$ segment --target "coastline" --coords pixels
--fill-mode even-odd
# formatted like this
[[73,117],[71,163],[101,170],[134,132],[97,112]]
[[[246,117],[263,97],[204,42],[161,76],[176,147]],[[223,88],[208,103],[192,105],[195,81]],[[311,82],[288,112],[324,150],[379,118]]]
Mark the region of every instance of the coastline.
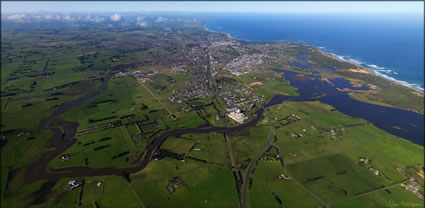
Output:
[[349,71],[359,73],[369,74],[373,74],[371,69],[363,66],[359,64],[356,62],[352,62],[348,60],[338,58],[338,55],[331,53],[325,52],[322,48],[324,47],[319,47],[317,48],[319,52],[320,53],[325,56],[341,61],[346,62],[348,62],[356,66],[358,68],[354,69],[355,68],[347,70]]
[[[419,84],[413,83],[409,83],[405,81],[396,79],[396,78],[389,76],[378,71],[378,69],[385,69],[372,64],[367,64],[357,60],[353,59],[348,59],[344,56],[335,54],[327,51],[325,51],[325,47],[316,46],[303,42],[303,44],[307,45],[314,48],[318,49],[318,51],[324,55],[332,58],[337,60],[347,62],[352,64],[358,66],[358,69],[351,69],[348,71],[359,73],[366,73],[375,76],[380,77],[399,85],[410,88],[423,95],[424,95],[425,91]],[[228,38],[239,41],[257,42],[259,41],[245,40],[236,38],[231,36],[229,33],[211,30],[206,25],[206,20],[203,24],[203,29],[210,32],[221,34],[225,34]],[[298,44],[300,44],[295,41],[289,41]],[[277,41],[268,41],[271,42],[279,42]],[[279,41],[285,41],[284,39]]]
[[[220,32],[211,30],[206,27],[206,23],[204,21],[203,25],[203,29],[209,32],[214,33],[220,34],[224,34],[229,38],[234,40],[245,41],[243,40],[239,40],[241,39],[234,38],[228,33]],[[249,41],[248,39],[247,41]]]
[[[396,78],[387,75],[378,71],[380,69],[384,69],[383,67],[379,67],[373,64],[366,64],[362,62],[352,59],[347,59],[343,56],[328,52],[324,51],[320,48],[323,53],[330,55],[334,58],[338,60],[344,61],[358,66],[363,69],[367,69],[367,70],[372,73],[369,74],[374,75],[383,78],[396,84],[398,84],[407,87],[416,91],[420,93],[424,94],[424,88],[420,87],[418,84],[414,83],[409,83],[405,81],[396,79]],[[370,67],[373,66],[375,67]]]

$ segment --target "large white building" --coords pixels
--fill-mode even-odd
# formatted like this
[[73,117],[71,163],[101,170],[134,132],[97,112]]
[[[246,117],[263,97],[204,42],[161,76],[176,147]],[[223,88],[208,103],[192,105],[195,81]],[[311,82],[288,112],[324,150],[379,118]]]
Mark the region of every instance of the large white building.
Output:
[[243,123],[244,121],[245,120],[249,118],[245,117],[243,113],[231,112],[227,115],[234,120],[239,123]]

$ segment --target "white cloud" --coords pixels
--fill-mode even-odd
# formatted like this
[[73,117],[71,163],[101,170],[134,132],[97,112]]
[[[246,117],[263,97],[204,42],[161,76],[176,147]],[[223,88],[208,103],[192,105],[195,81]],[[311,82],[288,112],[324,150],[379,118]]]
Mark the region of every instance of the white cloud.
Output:
[[147,21],[145,21],[145,17],[137,17],[136,20],[136,25],[140,26],[141,27],[147,27],[148,25]]
[[142,22],[138,22],[135,24],[141,27],[147,27],[148,25],[149,24],[145,21],[140,21]]
[[103,22],[105,19],[97,16],[94,18],[95,23],[96,22]]
[[74,21],[75,19],[75,17],[72,17],[70,13],[65,13],[62,17],[63,20],[70,21]]
[[111,20],[116,22],[119,21],[120,21],[121,17],[117,14],[115,14],[110,17]]
[[155,22],[159,23],[162,22],[166,22],[169,20],[166,18],[162,17],[158,17]]
[[48,13],[49,14],[45,14],[44,17],[46,20],[50,20],[54,18],[54,16],[52,14]]
[[92,21],[92,17],[89,15],[88,14],[85,18],[85,21]]
[[15,15],[11,15],[7,16],[7,19],[12,20],[21,20],[25,18],[25,14],[13,14]]
[[39,10],[39,13],[44,14],[48,14],[49,12],[45,10]]
[[[98,16],[92,17],[90,14],[88,15],[84,18],[85,21],[92,22],[99,22],[97,23],[102,22],[106,19]],[[81,19],[81,17],[77,17],[77,19]]]
[[52,13],[42,10],[38,13],[41,13],[42,14],[44,19],[49,20],[60,20],[61,18],[61,16],[60,15],[56,15]]

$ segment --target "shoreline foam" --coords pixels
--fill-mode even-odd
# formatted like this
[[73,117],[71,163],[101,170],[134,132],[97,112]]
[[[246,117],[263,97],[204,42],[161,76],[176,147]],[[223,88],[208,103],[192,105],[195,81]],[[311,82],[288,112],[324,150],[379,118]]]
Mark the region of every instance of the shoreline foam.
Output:
[[380,67],[376,65],[372,64],[368,64],[354,59],[346,59],[345,56],[337,55],[332,53],[324,52],[332,55],[336,58],[342,61],[344,61],[358,65],[362,67],[362,68],[366,68],[370,70],[373,74],[374,75],[381,77],[385,79],[412,89],[421,92],[419,93],[424,93],[424,88],[423,88],[418,84],[414,83],[410,83],[402,80],[399,80],[386,74],[387,73],[389,73],[398,74],[398,73],[391,70],[387,69],[384,67]]
[[[409,88],[424,94],[424,88],[421,87],[420,84],[415,83],[411,83],[401,80],[399,80],[395,78],[382,73],[379,71],[391,71],[392,73],[397,75],[398,73],[394,71],[386,69],[373,64],[368,64],[364,62],[351,58],[344,58],[348,56],[346,56],[338,55],[334,53],[328,51],[327,52],[325,47],[321,46],[314,46],[307,43],[303,41],[299,41],[297,42],[302,42],[303,44],[308,45],[312,47],[318,48],[323,54],[331,56],[336,59],[354,64],[358,66],[363,70],[363,69],[367,69],[367,71],[371,72],[370,74],[381,77],[385,79]],[[263,41],[259,41],[245,40],[232,37],[229,33],[217,31],[212,30],[207,28],[206,23],[205,24],[204,22],[203,27],[206,31],[211,32],[222,34],[224,34],[231,39],[242,41],[258,42],[262,42]],[[276,41],[268,41],[271,42],[278,42]],[[284,41],[286,40],[281,40]],[[361,73],[363,72],[358,72]]]

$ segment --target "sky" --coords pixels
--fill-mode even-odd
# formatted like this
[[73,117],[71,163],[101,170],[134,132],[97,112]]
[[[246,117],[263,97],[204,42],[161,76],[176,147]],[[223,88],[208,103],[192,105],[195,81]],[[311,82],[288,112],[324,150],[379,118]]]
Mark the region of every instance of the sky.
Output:
[[198,2],[194,1],[154,2],[137,2],[133,1],[127,2],[115,2],[109,1],[105,2],[97,1],[88,2],[76,1],[63,2],[44,1],[21,2],[1,1],[2,13],[14,13],[37,12],[41,10],[52,12],[140,12],[258,12],[281,13],[373,13],[424,14],[424,1],[408,2],[369,2],[365,1],[349,2],[278,2],[274,1],[266,2],[260,2],[250,1],[246,2],[240,1],[234,2],[230,1],[226,2],[222,1],[208,1]]

